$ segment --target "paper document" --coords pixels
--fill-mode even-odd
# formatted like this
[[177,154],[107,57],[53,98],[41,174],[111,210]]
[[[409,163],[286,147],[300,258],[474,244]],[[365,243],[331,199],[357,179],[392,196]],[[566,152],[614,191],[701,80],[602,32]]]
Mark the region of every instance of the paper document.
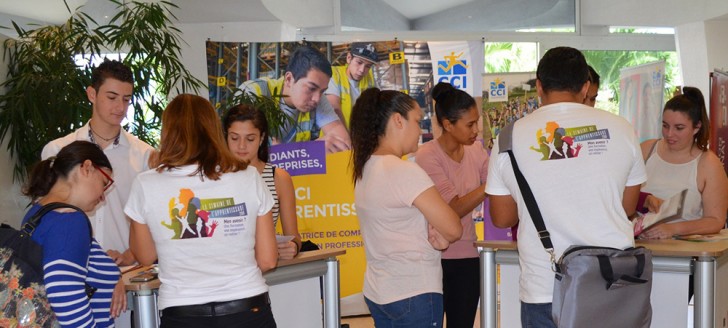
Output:
[[664,223],[676,220],[681,218],[685,199],[688,190],[686,189],[663,201],[658,212],[650,212],[634,220],[634,236],[637,236],[650,227],[660,222]]
[[294,239],[294,236],[278,235],[276,235],[276,242],[279,243],[285,243]]

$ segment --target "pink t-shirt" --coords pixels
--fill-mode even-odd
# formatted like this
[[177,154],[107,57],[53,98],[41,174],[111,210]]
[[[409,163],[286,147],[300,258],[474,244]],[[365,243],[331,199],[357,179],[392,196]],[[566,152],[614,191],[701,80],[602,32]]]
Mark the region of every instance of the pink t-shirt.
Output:
[[[420,147],[415,156],[415,160],[427,173],[433,181],[439,193],[448,204],[455,196],[462,197],[480,186],[487,178],[488,155],[479,142],[469,146],[464,146],[464,156],[460,162],[456,162],[445,153],[436,139],[426,143]],[[460,219],[463,229],[461,239],[451,244],[449,248],[443,252],[442,259],[449,259],[474,258],[479,256],[474,244],[477,238],[471,211]]]
[[391,155],[372,155],[363,168],[362,179],[358,180],[355,187],[355,205],[363,239],[367,262],[363,291],[364,296],[378,304],[386,304],[426,293],[442,293],[442,285],[441,252],[434,249],[428,240],[428,223],[424,216],[413,203],[418,196],[433,186],[432,181],[418,165]]

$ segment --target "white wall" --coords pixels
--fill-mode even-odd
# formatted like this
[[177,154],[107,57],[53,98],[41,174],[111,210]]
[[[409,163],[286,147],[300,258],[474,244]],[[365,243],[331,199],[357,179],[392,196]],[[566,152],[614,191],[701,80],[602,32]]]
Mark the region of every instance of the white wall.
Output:
[[[18,228],[24,214],[24,209],[28,202],[27,198],[20,194],[21,186],[13,182],[13,171],[14,163],[10,157],[10,153],[7,149],[7,142],[11,135],[7,134],[4,141],[0,146],[0,173],[0,191],[0,213],[3,213],[0,217],[0,222],[9,224]],[[7,58],[3,59],[0,55],[0,81],[5,82],[8,71],[8,62]],[[0,33],[0,45],[8,38]]]
[[710,20],[680,25],[676,29],[676,43],[684,85],[698,87],[703,93],[706,98],[706,104],[708,103],[709,91],[709,73],[715,69],[728,70],[728,42],[726,42],[726,36],[725,31],[728,31],[728,20]]
[[716,20],[706,21],[705,25],[706,35],[706,40],[708,47],[708,63],[710,66],[711,71],[716,68],[720,69],[724,71],[728,71],[728,41],[726,33],[728,30],[728,19],[724,20]]
[[675,42],[680,64],[680,68],[682,75],[683,85],[698,87],[707,98],[709,88],[708,77],[708,73],[711,69],[708,62],[708,46],[706,41],[705,22],[701,21],[681,25],[676,27],[675,32]]

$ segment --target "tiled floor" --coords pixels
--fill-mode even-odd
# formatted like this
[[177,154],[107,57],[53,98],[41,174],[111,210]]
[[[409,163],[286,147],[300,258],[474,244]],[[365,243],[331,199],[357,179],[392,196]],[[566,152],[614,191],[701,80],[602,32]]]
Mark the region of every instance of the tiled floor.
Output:
[[[342,318],[342,324],[349,324],[349,328],[373,328],[374,326],[373,322],[370,316],[360,316],[356,317],[348,317]],[[479,310],[476,316],[474,328],[480,328],[480,325]]]

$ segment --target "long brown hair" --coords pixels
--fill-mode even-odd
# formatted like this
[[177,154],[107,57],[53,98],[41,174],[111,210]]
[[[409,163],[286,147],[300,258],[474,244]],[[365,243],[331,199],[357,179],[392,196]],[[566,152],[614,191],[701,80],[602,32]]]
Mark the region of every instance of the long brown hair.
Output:
[[686,86],[682,88],[682,94],[675,96],[666,102],[663,112],[667,110],[685,113],[690,118],[694,128],[699,122],[701,126],[698,131],[693,137],[693,141],[700,150],[704,151],[708,151],[708,142],[710,137],[711,129],[704,98],[702,93],[698,88]]
[[188,94],[181,94],[174,98],[165,109],[162,118],[162,129],[157,171],[168,170],[181,166],[197,164],[199,168],[191,175],[200,174],[216,181],[222,173],[233,172],[246,169],[248,163],[237,159],[229,150],[224,139],[219,117],[209,101],[199,96]]

